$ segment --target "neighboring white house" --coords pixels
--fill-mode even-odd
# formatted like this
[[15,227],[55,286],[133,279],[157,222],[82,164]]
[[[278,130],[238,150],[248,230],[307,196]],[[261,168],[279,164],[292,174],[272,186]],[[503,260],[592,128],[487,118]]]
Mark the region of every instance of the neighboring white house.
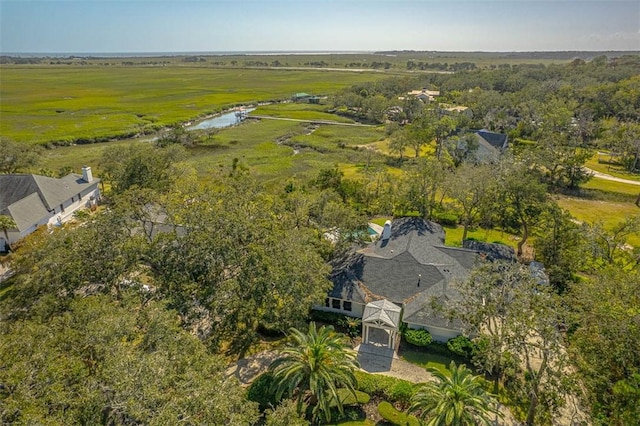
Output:
[[[447,319],[432,309],[431,302],[435,299],[457,300],[460,296],[450,284],[453,280],[466,278],[471,270],[481,258],[515,258],[512,248],[501,246],[491,257],[484,249],[495,249],[496,244],[486,244],[473,249],[444,246],[445,233],[441,225],[418,218],[402,218],[386,223],[380,239],[360,250],[354,251],[336,263],[331,277],[334,286],[326,298],[324,306],[317,306],[316,309],[362,318],[364,338],[368,342],[373,329],[384,337],[378,342],[385,346],[398,343],[397,333],[402,322],[411,328],[426,328],[435,340],[444,341],[461,334],[462,324]],[[377,312],[371,317],[370,312]],[[380,305],[380,301],[388,302]]]
[[440,96],[440,91],[427,90],[426,88],[423,88],[419,90],[414,90],[407,93],[407,95],[414,97],[422,101],[423,103],[427,104],[435,100],[436,97]]
[[5,236],[0,231],[0,250],[5,249],[7,244],[11,244],[35,231],[39,227],[44,225],[51,226],[60,225],[71,218],[76,211],[81,208],[94,206],[100,198],[99,179],[93,179],[91,167],[83,167],[82,175],[70,174],[62,178],[54,178],[31,174],[16,174],[0,175],[0,215],[10,216],[16,224],[17,228],[8,230],[9,241],[5,241]]
[[476,155],[478,159],[485,162],[496,161],[504,152],[508,146],[508,135],[491,132],[485,129],[483,129],[478,131],[474,132],[478,141],[479,145]]

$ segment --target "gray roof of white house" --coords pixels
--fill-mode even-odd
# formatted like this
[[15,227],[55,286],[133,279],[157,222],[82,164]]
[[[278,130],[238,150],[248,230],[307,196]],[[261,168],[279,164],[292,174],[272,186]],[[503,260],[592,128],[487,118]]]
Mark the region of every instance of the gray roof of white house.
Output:
[[362,321],[366,323],[381,322],[390,327],[398,328],[400,324],[400,319],[402,308],[399,306],[387,300],[379,300],[367,304],[364,310]]
[[[479,258],[478,251],[444,246],[445,233],[440,225],[418,218],[403,218],[392,221],[391,236],[388,240],[379,240],[335,263],[332,278],[334,286],[329,296],[366,304],[372,301],[385,299],[405,306],[405,316],[417,314],[432,295],[443,295],[443,290],[451,280],[464,279]],[[449,297],[456,297],[447,291],[444,292]]]
[[384,298],[397,303],[403,303],[416,294],[434,285],[457,278],[464,278],[475,263],[478,257],[478,251],[444,246],[445,233],[440,225],[418,218],[402,218],[393,221],[391,228],[391,237],[387,240],[379,240],[352,254],[335,265],[333,276],[334,288],[332,297],[347,296],[355,293],[354,285],[365,289],[357,293],[363,296],[361,303]]
[[508,143],[508,136],[504,134],[497,133],[491,132],[485,129],[482,129],[474,133],[481,138],[494,148],[498,150],[502,150],[506,148]]
[[59,179],[31,174],[13,174],[9,175],[0,175],[0,214],[11,216],[20,231],[28,228],[44,217],[51,211],[76,195],[90,188],[95,188],[101,180],[93,178],[92,182],[85,182],[82,176],[77,174],[71,174]]

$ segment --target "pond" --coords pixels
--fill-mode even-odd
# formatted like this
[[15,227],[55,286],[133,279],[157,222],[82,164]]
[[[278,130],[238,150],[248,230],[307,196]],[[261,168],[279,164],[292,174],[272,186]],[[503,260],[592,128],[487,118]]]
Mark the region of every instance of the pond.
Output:
[[245,118],[247,114],[255,110],[255,108],[247,108],[240,110],[235,110],[206,119],[192,125],[185,127],[185,129],[189,131],[194,130],[204,130],[212,128],[225,128],[239,123]]

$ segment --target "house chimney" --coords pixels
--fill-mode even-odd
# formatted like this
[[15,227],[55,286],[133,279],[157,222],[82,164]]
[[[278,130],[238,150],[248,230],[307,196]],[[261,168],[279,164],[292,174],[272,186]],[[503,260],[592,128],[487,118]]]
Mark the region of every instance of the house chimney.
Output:
[[85,166],[82,168],[82,172],[83,180],[88,183],[89,183],[93,181],[92,170],[91,172],[91,167]]
[[384,225],[383,231],[381,237],[382,240],[384,241],[389,239],[391,235],[391,221],[389,220],[387,220]]

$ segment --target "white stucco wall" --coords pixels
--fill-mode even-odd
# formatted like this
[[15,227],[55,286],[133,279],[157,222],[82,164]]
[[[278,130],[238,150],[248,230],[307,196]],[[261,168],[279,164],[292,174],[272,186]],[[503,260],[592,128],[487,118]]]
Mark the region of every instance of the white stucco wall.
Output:
[[408,328],[413,329],[426,329],[431,335],[434,341],[442,342],[446,342],[450,339],[457,336],[462,334],[459,330],[455,330],[446,328],[418,325],[418,324],[407,323]]
[[[345,300],[341,299],[329,298],[329,307],[322,305],[314,305],[313,309],[321,311],[337,313],[340,314],[358,318],[362,318],[364,311],[364,305],[358,303],[352,302],[352,311],[346,311],[342,309]],[[340,303],[341,309],[336,309],[331,306],[333,306],[332,301],[337,299]]]
[[[56,206],[53,213],[47,219],[46,224],[52,226],[56,225],[60,222],[63,223],[73,218],[73,214],[78,210],[82,208],[89,208],[92,202],[97,202],[100,195],[99,189],[96,187],[94,190],[81,193],[66,201],[62,205],[62,209],[60,205]],[[90,200],[92,196],[94,201]]]

